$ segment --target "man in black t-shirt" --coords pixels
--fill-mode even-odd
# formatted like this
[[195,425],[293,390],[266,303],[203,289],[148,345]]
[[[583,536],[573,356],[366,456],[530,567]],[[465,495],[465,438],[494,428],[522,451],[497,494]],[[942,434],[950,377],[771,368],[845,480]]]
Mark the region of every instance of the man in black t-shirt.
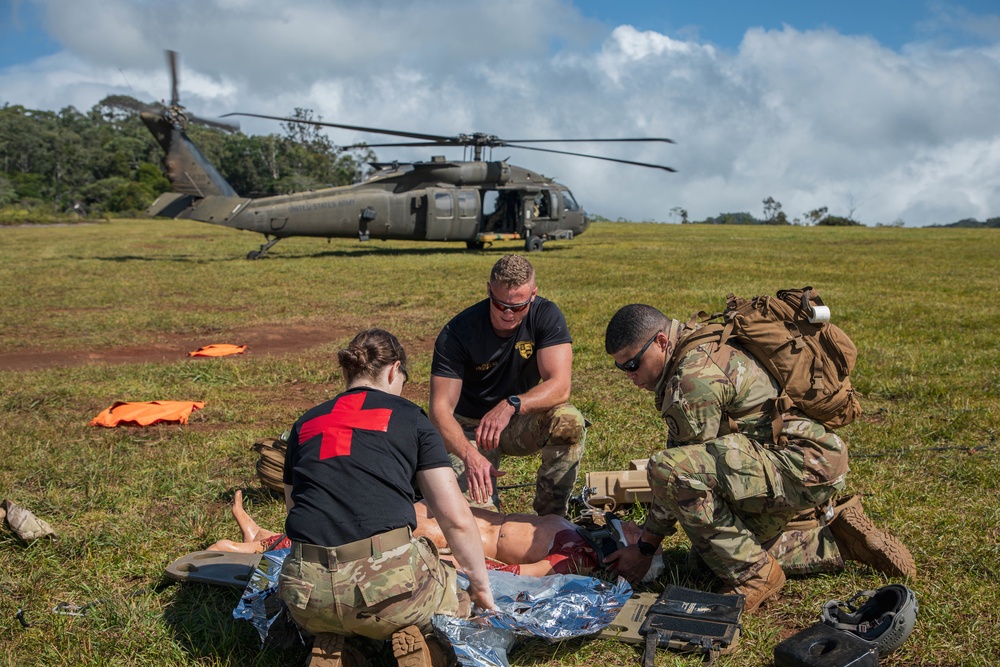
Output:
[[430,418],[443,437],[462,487],[474,504],[498,503],[493,478],[505,474],[499,470],[501,455],[523,456],[541,453],[533,506],[536,513],[566,515],[584,446],[585,417],[568,402],[571,382],[572,342],[563,314],[555,304],[538,296],[533,267],[522,256],[506,255],[494,265],[487,288],[489,297],[459,313],[442,329],[435,344],[431,373]]

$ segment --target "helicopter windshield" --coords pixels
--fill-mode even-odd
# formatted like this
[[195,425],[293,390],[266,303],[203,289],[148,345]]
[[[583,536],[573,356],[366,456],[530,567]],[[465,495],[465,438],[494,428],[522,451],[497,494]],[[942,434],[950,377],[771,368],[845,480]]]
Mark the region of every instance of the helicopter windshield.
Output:
[[579,210],[579,206],[572,194],[567,188],[563,193],[564,209],[570,211],[574,211]]

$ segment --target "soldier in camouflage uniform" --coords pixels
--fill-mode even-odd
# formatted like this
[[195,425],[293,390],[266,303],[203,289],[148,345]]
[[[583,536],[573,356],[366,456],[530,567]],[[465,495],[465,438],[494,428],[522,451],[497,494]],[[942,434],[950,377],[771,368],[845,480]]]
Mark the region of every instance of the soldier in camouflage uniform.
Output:
[[[310,667],[341,667],[345,662],[343,638],[354,634],[375,639],[391,638],[399,664],[429,664],[433,641],[425,641],[433,614],[469,616],[471,601],[486,609],[494,608],[478,526],[459,489],[442,440],[421,408],[399,396],[407,379],[405,351],[393,335],[380,329],[362,331],[338,356],[348,390],[306,412],[294,425],[288,438],[283,477],[288,513],[284,527],[292,548],[279,576],[278,592],[298,626],[316,636]],[[414,482],[419,488],[439,523],[455,557],[470,580],[469,594],[458,591],[455,567],[441,562],[432,541],[411,535],[416,526]]]
[[[696,554],[727,586],[724,592],[744,592],[748,611],[779,592],[785,580],[785,571],[798,574],[842,569],[845,557],[860,560],[892,575],[913,575],[913,559],[898,540],[876,529],[862,512],[856,497],[848,500],[835,512],[835,497],[844,489],[848,465],[847,446],[836,434],[794,409],[784,415],[785,446],[776,446],[769,407],[780,392],[777,384],[758,361],[733,342],[716,350],[713,342],[689,350],[678,360],[672,354],[689,329],[650,306],[635,304],[621,308],[607,325],[606,350],[637,386],[651,391],[669,432],[666,449],[651,457],[647,474],[654,498],[640,544],[612,555],[623,575],[635,577],[653,548],[680,523]],[[815,508],[829,507],[834,519],[828,526],[815,519]]]
[[487,287],[487,298],[459,313],[443,328],[435,344],[431,373],[430,418],[443,437],[462,488],[473,503],[482,507],[498,503],[494,478],[503,474],[499,467],[502,456],[524,456],[540,454],[533,508],[538,515],[566,515],[584,447],[585,419],[578,409],[568,403],[571,383],[572,341],[563,315],[555,304],[537,295],[534,269],[525,258],[508,254],[495,263]]

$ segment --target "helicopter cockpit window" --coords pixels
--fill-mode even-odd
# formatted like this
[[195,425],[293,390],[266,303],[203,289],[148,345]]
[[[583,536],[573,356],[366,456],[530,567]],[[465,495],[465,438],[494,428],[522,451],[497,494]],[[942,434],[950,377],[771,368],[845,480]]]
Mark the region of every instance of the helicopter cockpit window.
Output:
[[473,218],[477,216],[478,210],[478,193],[470,191],[458,191],[459,218]]
[[494,213],[501,208],[501,199],[498,192],[495,190],[483,191],[482,198],[482,208],[484,215],[489,215]]
[[572,194],[569,190],[564,190],[563,193],[564,208],[568,211],[575,211],[579,209],[579,206],[575,200]]
[[552,207],[552,198],[556,195],[547,191],[542,191],[535,196],[533,202],[533,215],[537,218],[547,218],[551,217]]
[[437,192],[435,195],[435,206],[436,216],[439,218],[450,218],[453,216],[454,206],[452,194],[448,192]]

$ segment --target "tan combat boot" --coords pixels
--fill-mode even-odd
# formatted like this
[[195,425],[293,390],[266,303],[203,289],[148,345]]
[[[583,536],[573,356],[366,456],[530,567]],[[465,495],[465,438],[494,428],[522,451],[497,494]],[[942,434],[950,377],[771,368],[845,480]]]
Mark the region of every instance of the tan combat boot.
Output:
[[395,632],[392,636],[392,644],[393,654],[397,661],[398,667],[447,667],[449,663],[448,656],[444,648],[434,637],[425,637],[417,626],[411,625]]
[[863,563],[884,574],[900,577],[914,577],[916,572],[914,559],[909,551],[898,538],[878,529],[864,513],[860,495],[856,494],[839,501],[834,509],[835,515],[829,526],[843,558]]
[[785,574],[775,559],[768,557],[767,562],[753,577],[739,584],[724,587],[719,593],[724,594],[741,594],[745,596],[744,611],[748,613],[755,611],[764,601],[779,594],[786,580]]
[[306,667],[353,667],[353,663],[345,649],[345,636],[329,633],[322,633],[315,636],[310,655]]

